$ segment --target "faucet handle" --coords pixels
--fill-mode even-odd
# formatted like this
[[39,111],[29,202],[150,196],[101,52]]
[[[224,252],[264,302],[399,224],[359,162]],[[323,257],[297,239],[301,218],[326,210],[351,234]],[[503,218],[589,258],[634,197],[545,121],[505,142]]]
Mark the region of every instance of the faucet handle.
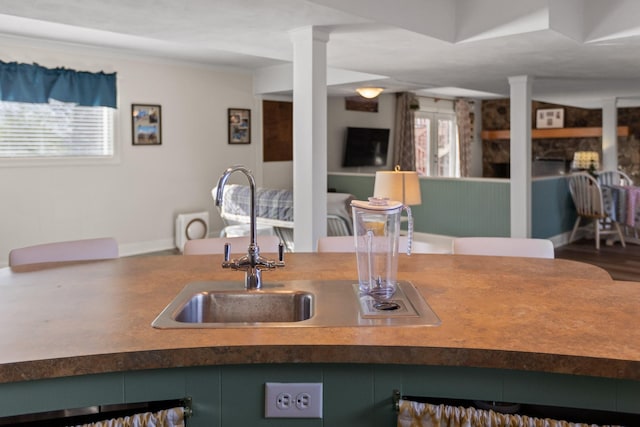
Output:
[[279,262],[284,262],[284,245],[281,241],[278,246],[278,258]]
[[231,247],[230,243],[225,243],[224,248],[224,261],[227,262],[231,259],[230,258]]

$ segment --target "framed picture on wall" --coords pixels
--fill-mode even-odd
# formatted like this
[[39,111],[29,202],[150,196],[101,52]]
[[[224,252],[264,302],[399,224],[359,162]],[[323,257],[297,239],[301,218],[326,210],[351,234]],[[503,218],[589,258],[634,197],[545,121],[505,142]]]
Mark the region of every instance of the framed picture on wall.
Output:
[[132,104],[132,145],[160,145],[162,140],[161,121],[161,106],[148,104]]
[[368,99],[358,95],[354,96],[345,97],[345,110],[378,113],[378,98]]
[[536,128],[564,128],[564,109],[560,108],[556,109],[538,109],[536,112]]
[[228,108],[228,144],[250,144],[251,140],[251,109]]

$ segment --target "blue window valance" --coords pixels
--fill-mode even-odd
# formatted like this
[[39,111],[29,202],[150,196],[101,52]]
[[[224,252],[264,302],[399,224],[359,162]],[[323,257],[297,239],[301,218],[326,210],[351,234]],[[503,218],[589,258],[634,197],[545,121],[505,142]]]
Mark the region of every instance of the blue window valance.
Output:
[[26,64],[14,62],[6,63],[0,60],[0,100],[6,101],[36,103],[48,103],[51,98],[59,101],[75,103],[82,106],[103,106],[117,108],[116,87],[116,73],[107,74],[102,72],[96,73],[72,70],[64,68],[46,68],[36,64]]

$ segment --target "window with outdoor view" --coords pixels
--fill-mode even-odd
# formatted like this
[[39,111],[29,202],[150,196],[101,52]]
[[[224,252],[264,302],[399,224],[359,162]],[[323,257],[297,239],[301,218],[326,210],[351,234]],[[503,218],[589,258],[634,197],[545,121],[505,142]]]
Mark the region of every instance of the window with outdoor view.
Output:
[[416,170],[420,176],[447,177],[459,176],[459,162],[457,144],[457,133],[455,123],[455,112],[435,112],[421,109],[415,112],[415,140]]
[[62,68],[50,69],[34,64],[5,63],[0,60],[0,159],[23,158],[111,158],[114,154],[114,118],[116,110],[116,97],[115,74],[79,72]]

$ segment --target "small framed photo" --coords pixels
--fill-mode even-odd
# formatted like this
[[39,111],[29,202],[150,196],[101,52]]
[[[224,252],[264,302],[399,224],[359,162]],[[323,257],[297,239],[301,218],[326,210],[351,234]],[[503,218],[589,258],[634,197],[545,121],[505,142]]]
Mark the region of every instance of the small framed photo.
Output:
[[250,144],[251,140],[251,109],[228,108],[228,144]]
[[368,99],[358,95],[354,96],[345,97],[345,110],[378,113],[378,98]]
[[564,128],[564,109],[559,108],[557,109],[538,109],[536,112],[536,128]]
[[161,105],[139,104],[132,104],[132,145],[160,145],[162,140],[161,121]]

